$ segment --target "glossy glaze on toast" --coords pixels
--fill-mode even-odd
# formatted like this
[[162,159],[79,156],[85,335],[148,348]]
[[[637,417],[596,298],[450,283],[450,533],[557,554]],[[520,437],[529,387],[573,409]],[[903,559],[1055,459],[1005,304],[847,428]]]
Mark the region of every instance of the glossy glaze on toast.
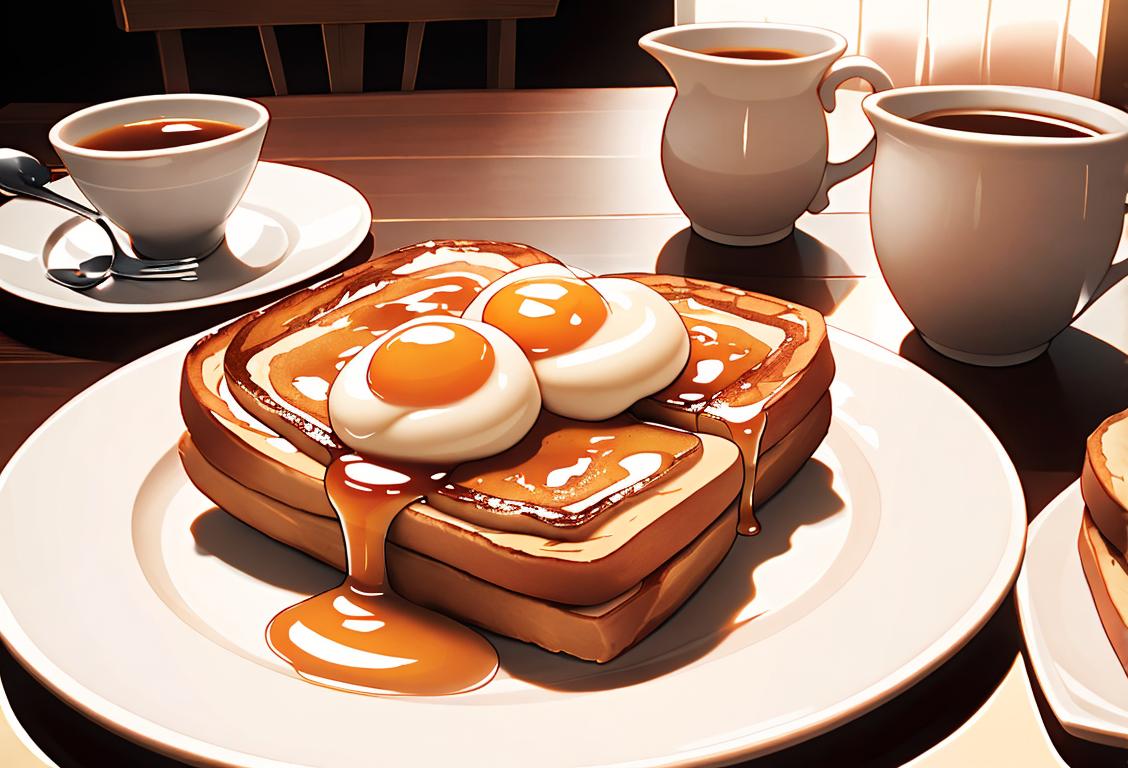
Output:
[[529,246],[488,241],[438,241],[405,247],[352,269],[328,281],[296,293],[252,314],[231,339],[224,360],[225,377],[235,399],[250,413],[321,463],[327,464],[332,453],[343,448],[329,426],[326,395],[340,369],[349,358],[382,333],[411,318],[434,314],[458,315],[487,283],[509,271],[539,263],[557,263],[551,256]]

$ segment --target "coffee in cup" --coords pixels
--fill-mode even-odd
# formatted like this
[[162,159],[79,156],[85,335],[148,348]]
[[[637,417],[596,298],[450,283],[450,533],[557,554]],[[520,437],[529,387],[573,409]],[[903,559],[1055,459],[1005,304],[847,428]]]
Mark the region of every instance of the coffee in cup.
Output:
[[128,234],[137,253],[154,258],[204,257],[223,241],[226,221],[238,204],[254,172],[270,118],[266,109],[255,102],[233,97],[198,94],[171,94],[129,98],[85,108],[61,120],[50,130],[50,141],[81,192],[96,208]]
[[953,359],[980,365],[1011,365],[1033,359],[1092,302],[1109,269],[1122,236],[1128,180],[1128,113],[1090,99],[1052,90],[1009,86],[919,86],[867,96],[862,106],[875,128],[877,149],[872,181],[870,219],[874,247],[881,271],[900,307],[930,346]]
[[98,131],[76,141],[76,146],[85,149],[116,152],[164,149],[212,141],[241,131],[245,127],[230,122],[200,118],[188,118],[179,117],[148,119],[119,124]]

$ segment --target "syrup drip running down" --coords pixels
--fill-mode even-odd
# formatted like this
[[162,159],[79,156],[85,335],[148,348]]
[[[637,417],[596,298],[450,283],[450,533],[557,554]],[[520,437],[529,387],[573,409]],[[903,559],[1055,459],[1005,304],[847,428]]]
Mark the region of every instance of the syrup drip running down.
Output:
[[[761,365],[773,350],[770,346],[743,328],[692,312],[683,312],[682,318],[691,340],[690,357],[684,370],[674,382],[653,397],[661,401],[686,407],[707,403],[747,373]],[[738,533],[748,536],[757,534],[761,530],[754,513],[754,488],[761,442],[766,428],[767,415],[758,405],[731,407],[723,404],[710,407],[697,418],[698,431],[712,432],[729,438],[738,446],[743,460],[745,478],[739,503]]]
[[444,695],[469,691],[487,684],[495,675],[499,664],[496,651],[484,637],[458,622],[407,601],[395,594],[388,585],[385,564],[385,546],[388,529],[397,513],[435,487],[446,475],[445,467],[401,464],[385,466],[353,454],[335,458],[326,471],[326,491],[344,530],[348,575],[341,585],[284,610],[275,617],[267,628],[268,645],[306,680],[329,687],[367,694]]
[[767,424],[767,414],[759,411],[747,421],[738,421],[730,417],[723,419],[707,414],[701,418],[713,419],[721,424],[725,433],[739,449],[744,465],[745,481],[742,486],[738,510],[737,532],[741,535],[750,536],[759,534],[760,526],[755,516],[754,494],[755,490],[755,480],[761,443]]

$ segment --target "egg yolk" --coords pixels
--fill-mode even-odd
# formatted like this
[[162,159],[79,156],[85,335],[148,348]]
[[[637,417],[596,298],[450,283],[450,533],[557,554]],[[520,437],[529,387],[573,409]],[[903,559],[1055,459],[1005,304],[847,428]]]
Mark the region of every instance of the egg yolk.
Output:
[[500,289],[490,299],[483,310],[483,321],[506,332],[533,360],[565,353],[578,347],[593,335],[606,319],[608,311],[605,301],[597,291],[585,282],[576,278],[540,278],[514,282]]
[[438,406],[453,403],[479,390],[490,377],[495,365],[494,350],[486,338],[471,328],[456,324],[426,323],[412,326],[397,332],[374,352],[368,370],[368,384],[374,395],[391,404],[416,407]]

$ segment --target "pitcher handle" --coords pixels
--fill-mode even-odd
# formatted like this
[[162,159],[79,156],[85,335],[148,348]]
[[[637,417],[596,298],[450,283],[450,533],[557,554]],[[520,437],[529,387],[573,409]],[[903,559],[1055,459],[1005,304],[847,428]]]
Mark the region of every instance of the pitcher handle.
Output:
[[[865,56],[847,56],[834,61],[818,89],[819,97],[826,112],[833,112],[836,106],[836,90],[846,81],[857,76],[868,82],[875,92],[891,89],[893,85],[888,75],[878,64]],[[855,175],[873,163],[876,150],[876,137],[873,137],[858,154],[844,162],[827,164],[821,184],[808,208],[811,213],[819,213],[829,205],[829,190],[835,185]]]

